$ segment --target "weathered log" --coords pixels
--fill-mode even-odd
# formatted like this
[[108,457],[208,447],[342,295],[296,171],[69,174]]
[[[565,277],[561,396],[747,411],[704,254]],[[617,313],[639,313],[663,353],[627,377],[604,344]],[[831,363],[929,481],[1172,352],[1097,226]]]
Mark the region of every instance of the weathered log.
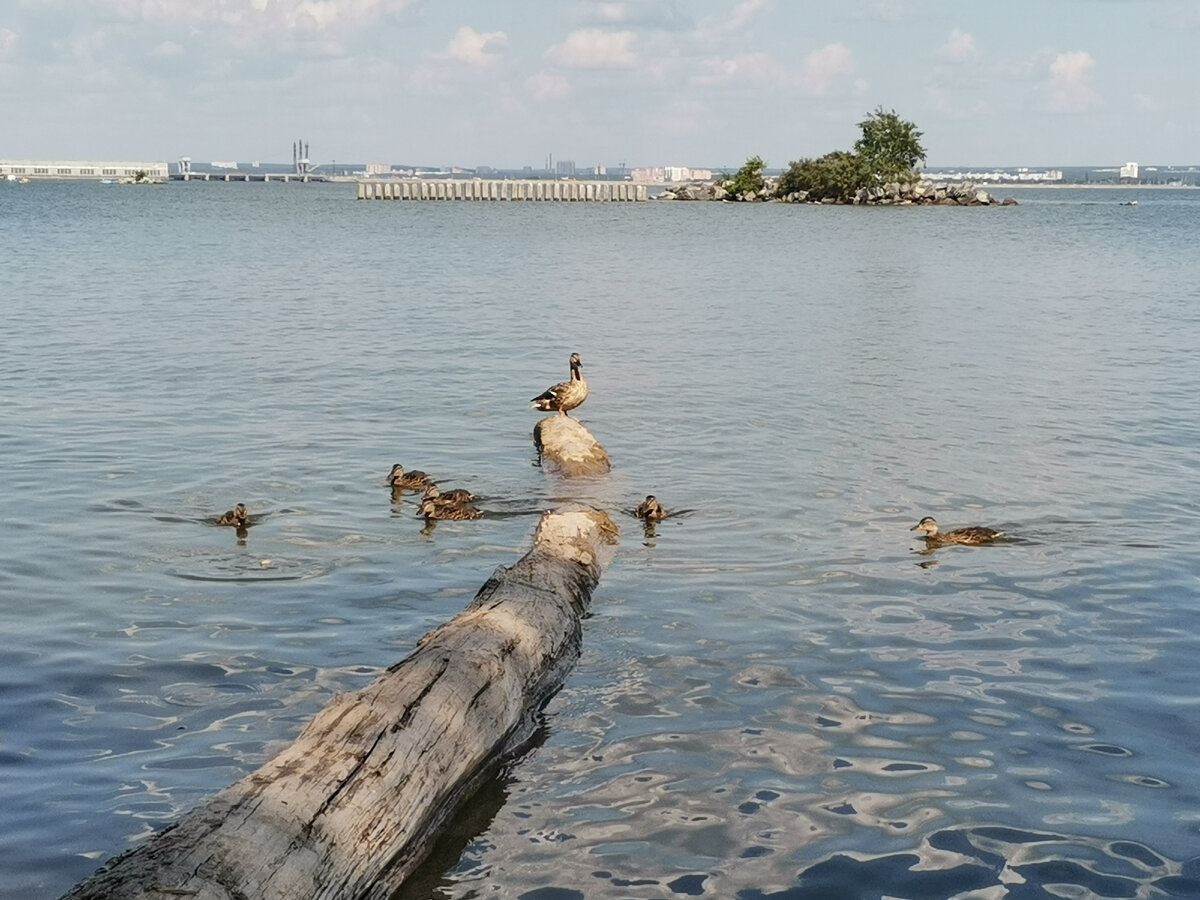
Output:
[[582,616],[603,567],[611,558],[618,528],[604,513],[576,507],[544,514],[530,551],[511,567],[498,569],[461,614],[421,639],[415,651],[363,689],[336,696],[285,751],[144,844],[115,859],[64,896],[73,900],[129,900],[135,898],[193,897],[202,900],[279,900],[286,898],[368,900],[387,899],[428,853],[447,818],[534,734],[540,708],[557,690],[579,654]]
[[568,416],[553,415],[539,420],[534,429],[534,441],[545,467],[562,475],[572,477],[602,474],[609,472],[611,467],[607,453],[590,432],[575,419]]

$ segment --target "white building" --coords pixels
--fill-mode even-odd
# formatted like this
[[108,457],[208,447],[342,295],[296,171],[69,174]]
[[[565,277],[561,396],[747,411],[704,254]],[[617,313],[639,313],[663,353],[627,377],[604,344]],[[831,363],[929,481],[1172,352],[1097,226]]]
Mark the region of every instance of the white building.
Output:
[[69,161],[47,160],[0,160],[0,179],[11,175],[17,178],[42,179],[99,179],[136,176],[140,172],[145,172],[148,177],[166,180],[169,176],[168,164],[164,161]]
[[1136,162],[1128,162],[1120,168],[1119,176],[1122,180],[1127,179],[1135,181],[1139,180],[1139,164]]

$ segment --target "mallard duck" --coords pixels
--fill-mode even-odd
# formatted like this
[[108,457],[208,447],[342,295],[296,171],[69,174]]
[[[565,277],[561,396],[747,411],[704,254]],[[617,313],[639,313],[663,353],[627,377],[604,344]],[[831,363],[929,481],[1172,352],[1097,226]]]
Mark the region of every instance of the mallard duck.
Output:
[[423,494],[422,501],[432,501],[439,504],[461,505],[476,500],[475,495],[464,489],[450,489],[443,492],[434,484],[430,484]]
[[556,411],[561,415],[567,415],[568,411],[581,405],[588,396],[588,386],[581,372],[581,361],[578,353],[572,353],[569,360],[570,370],[570,380],[555,385],[531,400],[531,408],[547,411]]
[[217,524],[223,526],[233,526],[239,528],[245,528],[247,524],[248,514],[246,506],[242,503],[238,503],[235,508],[227,511],[218,518]]
[[394,464],[388,478],[388,482],[391,486],[401,488],[415,488],[430,485],[430,478],[425,472],[418,470],[413,470],[406,473],[400,464]]
[[463,504],[444,504],[431,500],[424,500],[421,506],[419,515],[429,519],[466,520],[478,518],[482,515],[481,511],[471,506]]
[[924,536],[927,542],[946,544],[981,544],[990,542],[1004,535],[1004,532],[981,526],[972,526],[941,532],[937,523],[934,518],[927,516],[909,530],[925,532]]
[[655,521],[663,519],[667,516],[667,511],[661,505],[653,495],[647,495],[645,499],[636,509],[635,514],[638,518],[644,519],[648,521]]

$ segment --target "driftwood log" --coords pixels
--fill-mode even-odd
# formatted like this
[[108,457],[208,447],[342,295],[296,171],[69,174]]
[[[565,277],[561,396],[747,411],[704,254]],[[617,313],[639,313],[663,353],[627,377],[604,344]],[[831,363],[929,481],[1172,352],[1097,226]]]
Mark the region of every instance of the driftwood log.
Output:
[[421,639],[416,650],[362,690],[336,696],[285,751],[144,844],[117,858],[64,896],[73,900],[114,900],[191,897],[200,900],[385,900],[430,851],[445,821],[534,734],[540,709],[557,690],[577,658],[581,641],[581,619],[603,567],[611,559],[618,529],[605,513],[578,507],[544,514],[530,551],[511,567],[498,569],[461,614]]
[[539,420],[534,429],[534,440],[544,467],[564,476],[573,477],[609,473],[611,466],[607,453],[590,432],[575,419],[567,416],[553,415]]

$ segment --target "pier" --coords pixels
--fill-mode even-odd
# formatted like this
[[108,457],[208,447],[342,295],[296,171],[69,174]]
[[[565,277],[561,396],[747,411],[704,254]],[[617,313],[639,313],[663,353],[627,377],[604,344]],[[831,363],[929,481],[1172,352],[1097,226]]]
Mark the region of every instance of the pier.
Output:
[[228,172],[196,172],[172,173],[169,177],[173,181],[271,182],[323,182],[332,180],[327,176],[308,173],[300,174],[281,172],[271,172],[230,171]]
[[417,180],[379,179],[358,181],[358,200],[437,200],[506,201],[613,202],[642,202],[647,200],[647,186],[623,181],[587,181],[427,179]]

